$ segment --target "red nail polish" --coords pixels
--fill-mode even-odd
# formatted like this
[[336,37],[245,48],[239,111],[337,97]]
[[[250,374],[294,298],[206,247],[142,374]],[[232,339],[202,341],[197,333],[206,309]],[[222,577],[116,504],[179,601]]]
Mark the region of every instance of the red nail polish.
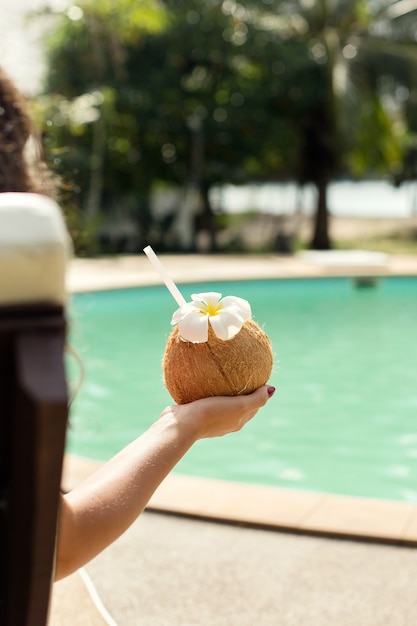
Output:
[[272,397],[276,390],[277,389],[273,386],[268,386],[267,390],[268,392],[269,397]]

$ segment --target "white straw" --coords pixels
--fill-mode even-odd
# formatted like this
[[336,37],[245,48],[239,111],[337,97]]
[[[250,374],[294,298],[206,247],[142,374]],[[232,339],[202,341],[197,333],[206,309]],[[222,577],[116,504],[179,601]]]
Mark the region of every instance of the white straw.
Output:
[[157,270],[162,278],[166,286],[180,307],[187,303],[172,279],[167,272],[155,253],[149,245],[143,249],[148,258]]

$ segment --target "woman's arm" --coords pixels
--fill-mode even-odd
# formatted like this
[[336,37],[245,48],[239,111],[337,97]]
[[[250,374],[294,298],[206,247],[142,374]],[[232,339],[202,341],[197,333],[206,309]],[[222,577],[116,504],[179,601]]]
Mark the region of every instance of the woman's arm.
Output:
[[72,573],[90,560],[121,535],[133,522],[143,510],[158,486],[193,444],[199,439],[220,436],[241,429],[267,401],[274,391],[273,387],[264,386],[247,396],[205,398],[189,404],[166,407],[159,419],[141,436],[126,447],[90,477],[69,493],[61,497],[56,570],[56,580]]

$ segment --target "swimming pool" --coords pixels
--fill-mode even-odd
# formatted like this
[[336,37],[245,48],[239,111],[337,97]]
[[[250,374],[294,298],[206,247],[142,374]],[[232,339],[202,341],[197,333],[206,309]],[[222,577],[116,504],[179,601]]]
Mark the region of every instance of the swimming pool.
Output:
[[[277,393],[256,418],[239,433],[216,440],[199,442],[178,465],[175,472],[322,492],[417,501],[417,278],[382,278],[374,288],[357,288],[349,278],[266,280],[181,285],[186,300],[196,291],[216,290],[226,295],[239,295],[251,303],[255,320],[263,326],[271,339],[277,361],[270,382],[277,387]],[[162,286],[74,295],[70,309],[71,341],[85,365],[85,379],[72,407],[68,452],[105,460],[148,427],[171,400],[162,383],[161,360],[172,314],[177,306],[166,288]],[[73,362],[69,359],[70,378],[74,380],[78,374]]]

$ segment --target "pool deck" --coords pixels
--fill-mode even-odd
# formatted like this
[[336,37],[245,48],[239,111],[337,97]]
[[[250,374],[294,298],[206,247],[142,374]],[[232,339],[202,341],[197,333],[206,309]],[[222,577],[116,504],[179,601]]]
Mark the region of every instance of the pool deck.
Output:
[[[195,524],[205,524],[208,532],[219,538],[236,528],[236,532],[247,532],[247,550],[254,555],[263,541],[282,542],[277,549],[282,550],[297,540],[305,546],[312,546],[320,552],[319,561],[349,540],[354,541],[356,550],[363,545],[360,558],[367,559],[365,552],[371,549],[380,550],[372,555],[391,559],[393,553],[402,559],[417,546],[417,503],[345,496],[290,490],[180,475],[173,472],[165,480],[150,500],[142,521],[138,520],[131,532],[151,541],[152,528],[146,526],[156,513],[165,514],[155,525],[169,526],[167,532],[181,535],[184,528],[199,533]],[[368,278],[382,276],[417,276],[417,257],[369,255],[365,253],[344,255],[340,254],[243,256],[169,255],[159,257],[176,283],[242,279],[341,276]],[[147,258],[143,256],[73,260],[68,273],[68,288],[72,292],[123,288],[161,283],[159,277]],[[213,616],[185,621],[180,607],[174,609],[169,619],[155,611],[142,619],[131,617],[123,602],[114,599],[113,615],[123,616],[119,626],[139,624],[179,626],[253,624],[255,617],[250,612],[238,611],[231,618],[215,621]],[[273,626],[277,624],[323,626],[330,624],[382,624],[413,624],[400,613],[397,622],[395,617],[377,619],[377,611],[370,617],[342,619],[343,608],[328,621],[323,608],[314,614],[315,598],[308,610],[293,619],[289,614],[295,609],[282,601],[282,616],[288,609],[288,619],[256,618],[257,623]],[[121,539],[87,567],[101,593],[107,597],[112,587],[108,581],[116,558],[117,569],[132,568],[135,557]],[[97,468],[99,462],[68,455],[65,460],[63,488],[71,488]],[[81,595],[80,582],[71,577],[57,586],[75,585]],[[52,616],[65,610],[58,600]],[[64,626],[65,622],[55,617],[50,626]],[[97,616],[90,624],[111,623]],[[328,563],[323,562],[323,575],[332,576],[327,570]],[[349,575],[350,584],[355,576],[361,577],[360,571]],[[301,592],[308,592],[309,586],[307,582]],[[182,555],[176,555],[180,563],[184,560]],[[366,609],[357,605],[359,614]],[[175,548],[166,546],[167,553]],[[78,624],[73,616],[72,626]]]
[[[271,278],[276,279],[339,276],[376,277],[380,276],[417,275],[417,256],[393,255],[384,255],[362,251],[333,251],[329,253],[303,253],[291,256],[267,255],[160,255],[161,260],[175,282],[182,283],[229,280]],[[93,259],[74,259],[70,265],[68,275],[68,289],[73,292],[126,288],[147,285],[161,284],[161,279],[145,254],[138,256],[124,256]]]

